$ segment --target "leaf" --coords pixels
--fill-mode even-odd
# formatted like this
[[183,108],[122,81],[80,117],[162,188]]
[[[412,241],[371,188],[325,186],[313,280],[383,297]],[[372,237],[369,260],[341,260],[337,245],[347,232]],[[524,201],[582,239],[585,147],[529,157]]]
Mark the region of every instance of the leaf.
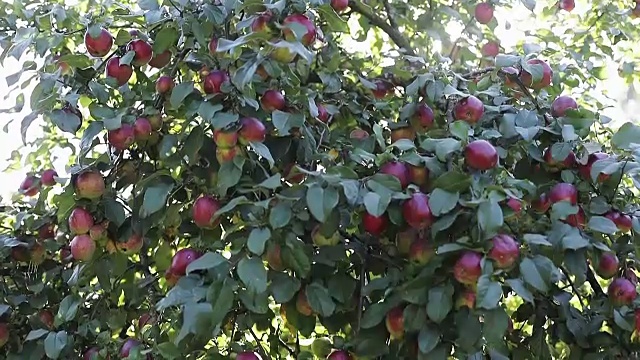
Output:
[[461,120],[459,120],[454,122],[449,125],[449,130],[452,135],[459,139],[463,141],[467,141],[469,136],[470,126],[468,122]]
[[316,8],[321,13],[323,21],[326,21],[330,30],[335,33],[345,32],[349,32],[349,27],[347,23],[343,17],[339,16],[333,8],[329,4],[325,4]]
[[381,194],[373,192],[369,192],[364,196],[363,201],[367,212],[374,216],[380,216],[385,213],[391,201],[391,197],[387,194]]
[[174,342],[177,346],[189,333],[198,334],[200,329],[208,328],[211,323],[213,310],[211,303],[189,303],[183,307],[183,317],[182,326],[179,333]]
[[156,35],[154,39],[153,48],[154,53],[158,54],[163,52],[169,49],[174,46],[177,42],[180,36],[176,28],[170,26],[166,26],[161,29]]
[[428,293],[427,314],[432,321],[439,323],[443,321],[452,309],[452,298],[454,291],[453,287],[449,284],[432,288],[431,288]]
[[54,124],[61,130],[69,133],[74,134],[80,129],[81,125],[81,118],[72,112],[68,111],[65,111],[58,109],[51,111],[50,117]]
[[520,57],[513,55],[498,54],[495,59],[495,63],[496,67],[501,68],[513,66],[519,63],[520,59]]
[[589,246],[589,241],[581,236],[579,232],[575,231],[567,235],[562,238],[562,245],[563,249],[577,250],[578,249],[584,248]]
[[267,291],[267,272],[262,261],[258,257],[247,258],[241,259],[237,266],[236,271],[241,280],[250,291],[257,293],[261,293]]
[[418,335],[418,342],[419,348],[421,353],[426,354],[430,352],[436,348],[440,341],[441,334],[439,330],[432,326],[428,325],[424,325],[420,331]]
[[439,216],[448,212],[454,209],[458,202],[460,196],[458,192],[448,192],[441,189],[437,188],[432,191],[428,202],[431,210],[434,216]]
[[496,200],[493,199],[482,202],[478,208],[478,222],[481,228],[485,233],[489,234],[493,234],[497,232],[503,225],[504,221],[502,209]]
[[219,253],[215,252],[208,252],[203,255],[194,261],[189,264],[186,269],[186,273],[189,274],[195,271],[211,269],[229,261]]
[[159,182],[154,185],[147,188],[145,192],[142,205],[140,209],[140,215],[143,219],[158,211],[164,208],[169,194],[174,187],[174,183],[163,182]]
[[285,136],[289,135],[292,128],[298,128],[303,126],[305,119],[304,115],[300,114],[292,114],[280,111],[281,110],[275,110],[272,114],[272,122],[276,129],[277,129],[280,136]]
[[198,109],[198,113],[202,118],[210,123],[211,123],[214,116],[217,112],[223,109],[223,105],[221,104],[212,104],[208,101],[202,101]]
[[498,307],[492,310],[484,312],[484,319],[483,334],[488,341],[492,343],[497,343],[502,341],[504,335],[508,328],[509,318],[506,312],[502,307]]
[[212,118],[210,122],[212,126],[216,129],[220,129],[225,128],[233,123],[237,122],[239,118],[239,115],[235,113],[217,112]]
[[552,244],[548,241],[546,236],[538,234],[524,234],[523,237],[524,241],[531,245],[533,245],[552,246]]
[[285,273],[278,272],[274,272],[271,277],[271,281],[269,287],[270,291],[273,295],[275,302],[281,304],[285,303],[291,300],[301,287],[300,281],[296,278],[289,275]]
[[611,220],[605,217],[601,216],[592,216],[589,220],[587,227],[595,231],[606,234],[615,234],[618,230],[616,224]]
[[521,279],[509,279],[504,281],[515,291],[517,295],[521,297],[523,300],[532,304],[534,303],[534,299],[533,295],[526,287],[524,283]]
[[496,308],[502,296],[502,289],[500,283],[491,280],[488,275],[482,275],[478,281],[476,307],[482,308],[490,310]]
[[62,351],[67,345],[68,337],[67,332],[63,330],[56,333],[51,331],[44,341],[45,352],[48,357],[52,359],[57,359]]
[[289,238],[287,241],[286,246],[282,248],[282,258],[284,263],[302,277],[305,278],[311,270],[311,258],[306,254],[304,242],[294,238],[293,239]]
[[536,0],[521,0],[521,1],[525,7],[531,11],[534,11],[536,4]]
[[109,197],[105,197],[103,201],[104,201],[104,209],[105,217],[119,227],[121,225],[124,223],[126,217],[124,208],[122,204],[113,198]]
[[292,215],[291,205],[287,203],[283,202],[279,202],[277,205],[272,208],[269,217],[269,223],[273,229],[277,229],[281,228],[285,226],[290,222]]
[[472,183],[472,177],[468,174],[456,171],[449,171],[440,176],[434,181],[433,186],[435,188],[439,188],[446,191],[453,192],[463,192],[469,188]]
[[102,121],[91,121],[88,126],[83,132],[82,138],[80,144],[80,148],[86,153],[90,147],[95,137],[102,131],[104,127]]
[[234,291],[232,283],[226,280],[224,281],[219,281],[211,285],[208,292],[207,297],[211,303],[212,310],[213,312],[211,320],[213,325],[217,325],[223,322],[229,311],[232,308],[234,299]]
[[320,185],[316,183],[307,190],[306,197],[307,205],[311,213],[319,222],[324,223],[331,212],[337,205],[339,201],[339,195],[337,190],[333,187],[328,187],[323,189]]
[[616,148],[627,150],[631,150],[631,144],[640,144],[640,126],[637,125],[630,122],[627,122],[620,127],[614,134],[611,139],[611,144]]
[[365,310],[362,317],[361,322],[361,328],[365,329],[374,327],[383,321],[389,309],[388,305],[384,303],[374,303]]
[[26,144],[26,137],[28,129],[32,123],[32,122],[38,118],[38,113],[34,111],[24,117],[21,122],[21,129],[20,129],[22,141],[25,146]]
[[271,238],[271,231],[267,226],[262,228],[254,228],[251,232],[247,241],[247,246],[249,250],[253,253],[257,255],[261,255],[264,253],[266,241]]
[[56,317],[64,323],[68,322],[74,319],[77,313],[80,304],[80,300],[74,295],[67,295],[61,302],[59,307],[58,312]]
[[270,166],[273,167],[275,162],[272,156],[268,147],[264,144],[260,142],[251,142],[250,145],[254,152],[262,157],[267,160]]
[[524,258],[520,264],[520,271],[524,279],[527,283],[545,294],[549,289],[548,285],[544,279],[538,268],[532,259],[528,258]]
[[194,84],[191,80],[186,82],[182,82],[175,86],[171,92],[170,103],[173,108],[179,108],[189,94],[190,95],[194,90]]
[[305,291],[307,299],[312,309],[316,311],[320,315],[325,317],[330,316],[334,313],[336,306],[331,297],[327,289],[318,283],[314,282],[306,287]]
[[238,37],[238,38],[232,41],[227,39],[221,38],[218,41],[217,52],[225,52],[233,49],[244,44],[248,42],[248,38],[245,34],[245,36]]
[[38,329],[34,330],[31,330],[28,334],[25,339],[25,341],[29,341],[36,340],[41,338],[45,335],[49,333],[49,330],[43,329]]

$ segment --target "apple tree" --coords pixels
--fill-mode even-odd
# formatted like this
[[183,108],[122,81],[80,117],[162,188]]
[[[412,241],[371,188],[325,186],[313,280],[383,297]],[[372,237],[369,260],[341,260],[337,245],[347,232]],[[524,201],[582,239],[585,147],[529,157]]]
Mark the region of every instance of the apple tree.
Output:
[[[448,0],[370,1],[149,0],[112,2],[43,0],[4,2],[0,9],[0,61],[17,58],[22,66],[6,77],[7,91],[18,95],[15,105],[2,106],[6,114],[28,113],[16,120],[27,158],[16,151],[7,168],[27,167],[28,175],[0,210],[0,350],[3,359],[418,359],[627,359],[639,354],[640,300],[637,296],[640,165],[640,127],[630,122],[612,130],[601,85],[613,63],[628,85],[636,81],[639,2],[624,1]],[[514,46],[501,46],[497,26],[511,27],[509,14],[525,10],[536,27]],[[67,167],[54,169],[52,159],[68,153]],[[37,126],[44,136],[28,135]]]

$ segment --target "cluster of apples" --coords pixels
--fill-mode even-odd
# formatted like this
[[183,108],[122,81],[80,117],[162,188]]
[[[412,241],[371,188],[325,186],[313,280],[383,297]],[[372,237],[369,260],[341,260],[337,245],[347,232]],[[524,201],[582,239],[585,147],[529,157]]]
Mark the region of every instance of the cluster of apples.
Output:
[[59,176],[56,171],[52,169],[47,169],[42,172],[39,177],[35,175],[27,175],[20,185],[19,190],[21,194],[28,196],[34,196],[38,194],[41,186],[54,186],[56,182],[55,178]]
[[130,148],[135,143],[142,145],[147,144],[155,135],[157,139],[157,132],[162,128],[163,122],[162,116],[158,114],[147,117],[138,117],[133,124],[126,123],[122,123],[119,128],[107,131],[107,139],[110,145],[117,150],[122,151]]
[[261,143],[266,139],[267,129],[263,122],[254,117],[242,117],[239,122],[239,129],[237,126],[232,128],[218,129],[214,129],[213,139],[217,146],[216,151],[216,158],[220,164],[233,160],[236,155],[242,154],[242,148],[237,143],[246,146],[252,142]]

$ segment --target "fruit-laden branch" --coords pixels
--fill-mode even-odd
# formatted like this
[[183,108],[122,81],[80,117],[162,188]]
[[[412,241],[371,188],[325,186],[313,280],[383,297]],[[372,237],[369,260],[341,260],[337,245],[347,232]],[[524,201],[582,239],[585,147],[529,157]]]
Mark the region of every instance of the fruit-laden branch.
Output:
[[349,5],[352,10],[368,19],[372,24],[378,27],[386,33],[396,45],[405,50],[408,55],[416,56],[416,55],[409,42],[397,28],[395,28],[382,18],[378,16],[366,5],[360,1],[356,0],[350,0]]

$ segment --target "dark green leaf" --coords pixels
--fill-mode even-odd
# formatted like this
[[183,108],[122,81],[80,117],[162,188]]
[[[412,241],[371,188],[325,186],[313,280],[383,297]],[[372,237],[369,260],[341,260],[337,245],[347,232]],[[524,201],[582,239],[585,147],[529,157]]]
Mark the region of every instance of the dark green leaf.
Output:
[[428,293],[427,314],[432,321],[439,323],[443,321],[452,309],[452,298],[454,291],[453,287],[449,284],[431,288]]
[[488,309],[493,309],[497,307],[500,300],[502,296],[502,289],[500,283],[491,280],[488,275],[484,275],[479,278],[478,283],[477,292],[476,307]]
[[305,291],[307,299],[312,308],[315,311],[322,316],[328,316],[332,315],[335,310],[335,304],[331,298],[327,289],[318,283],[314,282],[306,287]]
[[271,232],[269,228],[265,227],[263,228],[254,228],[251,232],[247,241],[247,246],[249,250],[253,253],[257,255],[262,255],[265,249],[265,245],[267,240],[271,239]]
[[194,88],[194,83],[190,81],[182,82],[176,85],[172,91],[170,99],[170,103],[173,108],[179,108],[184,101],[187,96],[193,92]]
[[244,258],[239,261],[236,271],[239,277],[249,290],[257,293],[261,293],[267,291],[267,272],[263,263],[260,259],[256,257]]
[[45,351],[47,356],[52,359],[57,359],[62,351],[67,345],[68,337],[67,332],[63,330],[56,333],[51,331],[48,336],[45,338],[44,343]]

